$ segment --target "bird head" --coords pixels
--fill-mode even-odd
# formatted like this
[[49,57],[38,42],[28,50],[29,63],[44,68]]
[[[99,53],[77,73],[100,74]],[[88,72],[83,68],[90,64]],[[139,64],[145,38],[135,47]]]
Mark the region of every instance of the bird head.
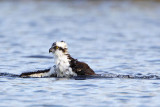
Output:
[[51,51],[54,55],[56,53],[54,52],[59,52],[66,53],[68,49],[67,46],[67,45],[64,41],[60,41],[58,42],[54,42],[49,50],[49,54]]

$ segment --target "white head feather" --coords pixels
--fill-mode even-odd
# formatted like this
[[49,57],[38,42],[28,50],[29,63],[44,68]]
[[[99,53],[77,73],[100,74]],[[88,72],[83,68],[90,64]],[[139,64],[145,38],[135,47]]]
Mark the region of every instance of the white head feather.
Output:
[[68,49],[67,48],[67,44],[63,41],[59,42],[56,42],[56,46],[60,47]]
[[57,42],[53,43],[52,47],[50,48],[49,52],[52,52],[54,55],[54,59],[56,67],[55,73],[57,74],[57,77],[63,77],[76,76],[77,74],[73,72],[71,67],[70,66],[70,59],[68,57],[68,53],[67,44],[63,41],[59,42]]

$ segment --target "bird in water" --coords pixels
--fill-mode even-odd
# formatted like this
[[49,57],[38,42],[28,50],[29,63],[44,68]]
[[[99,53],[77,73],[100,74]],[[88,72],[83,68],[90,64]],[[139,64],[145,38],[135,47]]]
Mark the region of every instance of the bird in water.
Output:
[[20,77],[69,77],[85,75],[95,75],[95,73],[86,63],[78,61],[78,60],[73,58],[68,52],[68,48],[66,43],[64,41],[60,41],[58,42],[54,42],[49,50],[49,53],[52,53],[54,56],[55,65],[49,69],[43,70],[39,70],[36,72],[26,72],[21,74]]

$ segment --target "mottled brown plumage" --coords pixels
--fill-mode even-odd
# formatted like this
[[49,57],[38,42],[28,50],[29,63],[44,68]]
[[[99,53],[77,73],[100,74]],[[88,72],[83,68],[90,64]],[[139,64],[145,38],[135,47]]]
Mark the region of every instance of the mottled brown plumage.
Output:
[[20,75],[20,77],[29,77],[34,74],[46,73],[50,71],[50,69],[46,69],[44,70],[39,70],[35,72],[25,72]]
[[83,75],[95,75],[95,73],[86,63],[78,61],[77,59],[72,58],[68,52],[67,44],[63,41],[59,42],[57,42],[53,43],[50,49],[48,49],[50,50],[48,51],[53,53],[55,62],[55,66],[50,68],[51,69],[41,70],[40,70],[36,72],[29,72],[23,73],[19,76],[22,77],[69,77]]
[[89,65],[83,62],[78,61],[78,60],[73,58],[68,54],[67,53],[69,60],[70,58],[70,67],[71,67],[73,72],[74,72],[78,75],[95,75],[95,72],[88,66]]

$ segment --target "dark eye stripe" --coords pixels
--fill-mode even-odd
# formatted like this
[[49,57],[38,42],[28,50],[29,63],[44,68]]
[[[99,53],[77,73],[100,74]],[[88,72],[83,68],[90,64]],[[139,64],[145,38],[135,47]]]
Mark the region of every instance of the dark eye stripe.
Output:
[[59,47],[59,50],[63,50],[61,51],[66,52],[67,48],[65,48]]
[[56,50],[56,46],[52,47]]

